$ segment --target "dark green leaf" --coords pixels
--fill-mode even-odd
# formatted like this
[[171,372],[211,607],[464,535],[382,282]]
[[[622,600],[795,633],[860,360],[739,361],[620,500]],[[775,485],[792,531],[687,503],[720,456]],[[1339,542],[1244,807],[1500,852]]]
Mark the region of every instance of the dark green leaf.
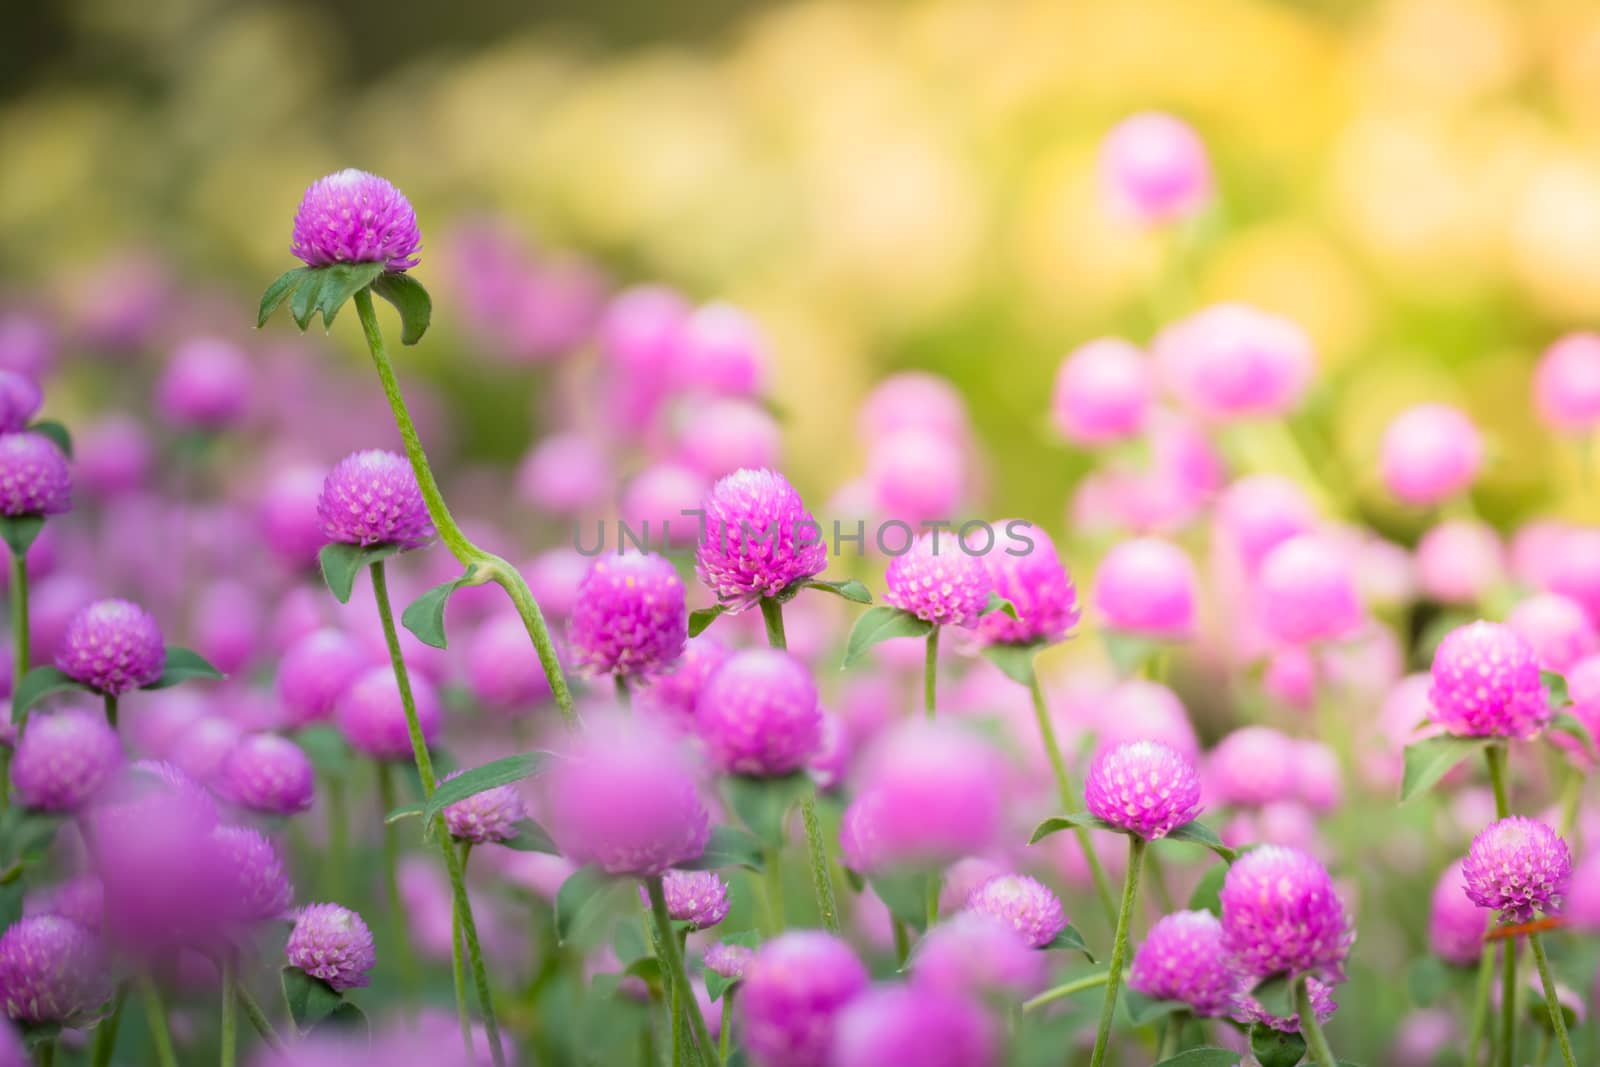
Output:
[[1131,989],[1124,989],[1122,996],[1124,1006],[1133,1025],[1137,1027],[1146,1026],[1174,1013],[1189,1010],[1189,1005],[1184,1001],[1156,1000]]
[[807,580],[802,583],[805,588],[828,592],[855,603],[867,605],[872,604],[872,597],[868,588],[858,580],[848,579],[839,581]]
[[1153,1067],[1237,1067],[1240,1062],[1240,1054],[1229,1050],[1213,1047],[1204,1047],[1187,1050],[1175,1056],[1157,1063]]
[[787,815],[798,803],[814,791],[813,781],[806,773],[800,772],[782,777],[760,778],[738,775],[728,776],[724,781],[724,792],[730,809],[763,845],[776,849],[782,848],[785,843],[784,829]]
[[1033,659],[1043,646],[1040,642],[1024,644],[993,644],[985,646],[982,654],[1013,681],[1026,686],[1032,686],[1034,677]]
[[1404,749],[1404,769],[1401,799],[1404,803],[1427,791],[1459,763],[1481,751],[1491,740],[1484,738],[1461,738],[1442,736],[1415,742]]
[[532,818],[524,818],[516,823],[517,835],[499,844],[514,851],[537,852],[552,855],[560,855],[560,851],[546,830]]
[[431,317],[431,299],[424,287],[407,273],[386,273],[380,275],[372,284],[373,292],[382,297],[393,305],[399,313],[402,324],[402,343],[409,346],[417,343],[428,328]]
[[330,328],[340,308],[358,291],[366,287],[385,270],[385,264],[381,261],[367,263],[337,264],[322,269],[326,276],[318,297],[317,308],[321,311],[326,329]]
[[689,614],[688,623],[688,636],[692,637],[697,636],[703,632],[720,616],[728,610],[726,605],[719,604],[714,606],[693,611]]
[[425,592],[405,608],[401,619],[402,625],[426,645],[442,649],[447,647],[445,628],[445,608],[449,597],[467,581],[467,575],[438,585]]
[[320,1031],[326,1030],[339,1031],[342,1035],[359,1034],[364,1039],[370,1037],[370,1024],[365,1014],[359,1006],[349,1001],[343,1001],[316,1027]]
[[869,875],[867,881],[875,893],[885,904],[892,916],[908,927],[919,932],[925,931],[927,924],[927,901],[929,874],[921,871],[898,871]]
[[1188,910],[1207,911],[1221,917],[1220,891],[1228,871],[1227,866],[1213,866],[1208,869],[1197,884],[1188,901]]
[[330,725],[320,724],[305,728],[297,733],[294,739],[307,754],[316,770],[321,773],[337,777],[344,774],[351,762],[351,750],[340,732]]
[[654,956],[645,956],[630,963],[623,971],[624,976],[641,978],[649,985],[655,988],[661,987],[662,973],[659,961]]
[[1236,857],[1235,852],[1224,844],[1214,831],[1196,820],[1174,829],[1167,835],[1166,840],[1189,842],[1201,845],[1211,850],[1230,864]]
[[871,648],[884,641],[896,638],[926,636],[932,629],[932,624],[900,609],[884,606],[870,608],[858,618],[848,637],[843,667],[848,669],[860,662]]
[[295,1026],[301,1033],[305,1033],[337,1010],[343,999],[340,994],[325,982],[291,965],[282,968],[281,981],[285,1002]]
[[64,424],[56,420],[39,420],[28,427],[29,430],[47,438],[69,459],[73,457],[73,444],[70,432]]
[[447,806],[487,790],[517,782],[540,773],[549,758],[549,754],[540,750],[502,758],[465,771],[447,781],[443,781],[428,800],[423,816],[429,823]]
[[276,279],[266,290],[260,303],[258,314],[258,328],[262,327],[281,304],[288,298],[307,276],[310,268],[298,267],[287,271]]
[[300,282],[295,286],[290,301],[290,311],[299,329],[303,332],[307,329],[319,303],[321,291],[327,280],[325,271],[308,269]]
[[339,543],[329,543],[319,553],[319,559],[326,584],[340,603],[348,603],[357,575],[365,568],[373,563],[392,557],[402,550],[400,544],[390,543],[368,546],[362,546]]
[[585,866],[576,871],[564,881],[557,893],[554,908],[555,921],[558,938],[562,943],[568,943],[598,911],[606,890],[614,884],[610,877],[595,867]]
[[1061,831],[1078,827],[1083,827],[1122,832],[1089,812],[1082,811],[1067,815],[1051,817],[1041,822],[1034,830],[1029,840],[1030,845]]
[[1095,958],[1078,930],[1069,923],[1052,941],[1042,947],[1046,950],[1064,950],[1081,952],[1091,964],[1096,962]]
[[763,870],[763,847],[761,841],[747,831],[731,826],[718,826],[713,829],[707,845],[702,855],[694,860],[676,865],[681,870],[714,870],[732,867],[743,867],[756,871]]
[[1564,676],[1553,671],[1541,670],[1540,677],[1546,695],[1548,706],[1553,710],[1557,711],[1571,704],[1567,682]]
[[1287,1018],[1296,1014],[1295,994],[1292,983],[1283,975],[1278,975],[1261,982],[1249,991],[1249,995],[1255,998],[1269,1014],[1282,1018]]
[[1561,712],[1552,719],[1550,729],[1569,735],[1579,741],[1591,758],[1600,758],[1600,750],[1597,750],[1595,738],[1586,725],[1570,712]]
[[94,692],[86,686],[72,679],[55,667],[41,666],[30,669],[15,690],[13,697],[13,721],[19,721],[28,710],[50,695],[67,691]]
[[44,527],[45,517],[41,515],[25,515],[23,516],[0,516],[0,534],[14,556],[20,557],[25,556]]
[[179,646],[168,646],[162,674],[156,680],[143,688],[151,690],[167,689],[190,680],[223,680],[225,676],[196,651]]
[[1019,617],[1014,603],[991,589],[987,602],[979,615],[986,615],[998,611],[1004,613],[1014,620]]
[[1306,1051],[1306,1043],[1298,1033],[1286,1033],[1261,1025],[1255,1025],[1251,1031],[1251,1050],[1263,1067],[1293,1067],[1300,1063]]

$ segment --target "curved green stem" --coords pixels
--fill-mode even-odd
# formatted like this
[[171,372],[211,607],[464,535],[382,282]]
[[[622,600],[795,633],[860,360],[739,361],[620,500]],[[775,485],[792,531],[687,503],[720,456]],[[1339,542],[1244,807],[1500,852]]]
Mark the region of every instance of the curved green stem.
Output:
[[929,722],[935,719],[938,648],[941,628],[935,624],[929,632],[926,643],[924,682],[925,714]]
[[1074,994],[1105,985],[1111,976],[1107,971],[1079,978],[1045,991],[1024,1002],[1021,1007],[1024,1012],[1032,1011],[1054,1001]]
[[[1553,1030],[1562,1053],[1565,1067],[1576,1067],[1574,1057],[1565,1023],[1564,1014],[1541,940],[1537,933],[1529,933],[1528,939],[1540,977]],[[1542,1056],[1536,1063],[1543,1063]]]
[[[1031,677],[1030,690],[1037,723],[1056,783],[1059,803],[1064,814],[1076,811],[1078,806],[1036,670]],[[1075,826],[1074,832],[1088,868],[1108,922],[1114,925],[1117,921],[1117,906],[1106,873],[1094,847],[1089,829],[1084,826]]]
[[286,1046],[268,1019],[260,1005],[249,991],[245,984],[236,981],[234,985],[234,994],[237,998],[246,1018],[266,1045],[275,1051],[282,1051]]
[[354,300],[368,348],[432,522],[441,539],[458,561],[470,571],[475,564],[488,571],[489,579],[502,586],[509,595],[529,635],[564,719],[570,724],[576,723],[572,698],[544,617],[523,577],[504,560],[475,546],[466,536],[450,512],[435,479],[401,391],[376,318],[369,288],[355,293]]
[[[668,915],[661,876],[653,876],[646,881],[660,949],[664,952],[670,979],[674,985],[688,991],[688,981],[682,954]],[[705,1067],[715,1067],[715,1056],[707,1027],[700,1010],[697,998],[690,994],[684,998],[684,1006],[698,1050],[698,1058]]]
[[150,977],[142,976],[138,981],[141,1002],[146,1016],[159,1067],[178,1067],[164,1008],[159,991]]
[[235,1067],[237,1060],[237,1005],[233,990],[236,981],[235,962],[229,953],[222,960],[221,1016],[220,1021],[220,1067]]
[[1101,1067],[1105,1059],[1119,991],[1122,970],[1127,957],[1131,922],[1135,910],[1141,871],[1147,843],[1142,837],[1130,836],[1127,870],[1106,981],[1106,990],[1098,1026],[1096,1039],[1089,1067]]
[[1296,1004],[1300,1023],[1301,1035],[1305,1039],[1311,1059],[1320,1067],[1337,1067],[1337,1063],[1316,1018],[1308,986],[1309,977],[1303,976],[1295,982]]

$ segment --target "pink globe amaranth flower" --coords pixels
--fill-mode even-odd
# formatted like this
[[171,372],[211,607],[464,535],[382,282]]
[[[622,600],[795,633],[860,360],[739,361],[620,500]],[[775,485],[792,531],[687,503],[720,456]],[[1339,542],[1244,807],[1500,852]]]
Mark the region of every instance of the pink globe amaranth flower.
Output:
[[57,329],[44,316],[32,310],[0,310],[0,368],[37,380],[42,378],[54,364],[60,345]]
[[1154,225],[1189,217],[1205,206],[1212,197],[1212,173],[1205,146],[1193,129],[1180,118],[1161,112],[1140,112],[1121,121],[1108,133],[1100,148],[1100,176],[1105,193],[1115,208],[1142,223]]
[[941,544],[936,532],[917,538],[910,551],[894,558],[886,570],[884,599],[890,605],[936,625],[972,626],[976,623],[994,587],[993,580],[981,559],[965,551],[954,534],[947,535]]
[[0,937],[0,1001],[11,1019],[27,1024],[75,1024],[90,1018],[110,996],[111,989],[105,957],[97,938],[79,924],[58,916],[36,916],[17,920]]
[[1243,854],[1229,869],[1220,893],[1224,945],[1246,974],[1260,979],[1282,974],[1292,977],[1309,974],[1342,981],[1342,966],[1354,937],[1344,906],[1326,869],[1315,858],[1297,849],[1268,844]]
[[703,962],[705,969],[724,978],[731,979],[741,979],[749,963],[754,956],[754,949],[746,946],[729,942],[717,942],[706,947],[703,956]]
[[687,639],[683,652],[671,669],[650,679],[637,695],[638,706],[645,713],[651,715],[678,732],[693,733],[697,728],[696,706],[700,695],[711,675],[734,654],[732,650],[708,633]]
[[[700,930],[716,925],[726,918],[730,908],[728,885],[716,871],[689,871],[669,870],[663,877],[663,890],[669,916],[673,921],[688,923],[691,929]],[[641,900],[648,906],[648,894],[642,885],[640,891]]]
[[360,674],[368,669],[369,658],[359,642],[341,630],[319,629],[297,640],[286,650],[280,662],[276,686],[289,725],[304,726],[327,720],[332,717],[338,700]]
[[1535,407],[1543,420],[1556,429],[1569,432],[1585,432],[1600,422],[1600,335],[1588,332],[1574,332],[1557,339],[1543,354],[1535,371],[1533,385]]
[[807,666],[790,654],[779,650],[758,649],[739,652],[714,670],[704,684],[696,704],[697,730],[717,768],[729,773],[762,777],[782,776],[803,768],[820,745],[822,717],[816,685]]
[[[1298,1033],[1301,1029],[1299,1012],[1283,1016],[1275,1015],[1258,999],[1249,993],[1240,993],[1236,999],[1231,1015],[1235,1021],[1244,1025],[1261,1025],[1283,1033]],[[1312,977],[1307,983],[1307,989],[1318,1024],[1324,1024],[1331,1019],[1337,1009],[1332,988],[1329,984]]]
[[345,169],[315,181],[305,192],[294,221],[290,252],[311,267],[323,267],[341,263],[384,263],[387,272],[403,272],[417,265],[421,238],[414,210],[405,196],[387,180],[361,170]]
[[0,433],[14,433],[24,429],[41,407],[43,400],[42,391],[33,379],[23,374],[8,370],[0,370]]
[[636,720],[626,723],[603,719],[592,721],[542,780],[550,831],[565,857],[579,864],[595,863],[608,873],[650,877],[701,856],[710,835],[709,817],[687,758],[677,743]]
[[1192,821],[1200,813],[1200,778],[1194,766],[1174,749],[1156,741],[1135,741],[1103,752],[1095,758],[1085,782],[1086,807],[1092,814],[1122,830],[1149,841],[1162,838],[1175,829]]
[[247,924],[286,917],[293,902],[293,889],[276,849],[269,840],[256,830],[241,826],[223,826],[213,830],[212,841],[228,870],[232,889],[227,904],[231,917],[237,922]]
[[339,992],[367,986],[370,981],[369,974],[376,962],[373,936],[359,913],[334,903],[314,903],[299,909],[285,949],[290,964],[323,981]]
[[74,813],[83,807],[111,780],[124,761],[120,739],[99,711],[65,709],[48,714],[31,716],[28,729],[18,744],[11,767],[11,778],[19,804],[36,811]]
[[1296,322],[1244,304],[1224,303],[1207,307],[1163,329],[1152,346],[1163,380],[1186,406],[1203,418],[1217,422],[1283,415],[1296,407],[1315,370],[1315,356],[1310,338]]
[[263,649],[266,611],[261,592],[242,581],[224,578],[210,583],[200,591],[191,609],[189,630],[195,634],[195,650],[226,676],[242,675]]
[[1296,740],[1293,751],[1293,774],[1296,784],[1298,799],[1309,808],[1319,813],[1327,813],[1337,809],[1343,798],[1342,771],[1337,753],[1327,744],[1314,740]]
[[1467,966],[1478,961],[1484,949],[1489,917],[1464,892],[1463,869],[1464,860],[1458,860],[1447,867],[1440,876],[1432,893],[1428,932],[1429,945],[1434,954],[1454,966]]
[[641,285],[623,291],[612,298],[602,317],[599,330],[600,350],[604,359],[630,377],[642,376],[664,385],[678,353],[678,338],[688,319],[691,309],[682,296],[668,287],[659,285]]
[[1546,590],[1567,596],[1583,605],[1596,625],[1600,627],[1600,527],[1571,527],[1552,538],[1542,584]]
[[1314,707],[1318,688],[1318,670],[1316,658],[1307,646],[1291,646],[1271,651],[1261,682],[1264,692],[1291,709],[1304,711]]
[[956,725],[920,723],[903,724],[882,735],[863,758],[856,797],[846,810],[840,831],[847,865],[863,874],[901,867],[941,867],[969,855],[982,854],[994,845],[1003,818],[1002,772],[995,754],[979,737]]
[[703,529],[696,553],[697,574],[723,604],[736,611],[750,607],[763,597],[775,596],[796,582],[815,576],[825,570],[827,551],[820,528],[794,488],[782,475],[772,471],[743,469],[718,480],[703,503]]
[[979,633],[986,642],[996,644],[1054,643],[1064,639],[1080,619],[1076,589],[1049,536],[1040,529],[1018,519],[996,525],[997,543],[981,554],[998,595],[1010,601],[1016,610],[1016,619],[1005,612],[993,612],[980,619]]
[[109,414],[89,425],[74,441],[77,476],[82,485],[103,497],[129,492],[145,486],[154,461],[154,447],[143,423],[128,415]]
[[737,396],[756,396],[765,389],[769,373],[768,343],[758,323],[741,309],[727,303],[713,302],[697,308],[676,330],[673,362],[677,386],[688,391]]
[[1271,474],[1255,474],[1232,483],[1221,495],[1217,504],[1215,523],[1220,534],[1235,550],[1248,573],[1254,574],[1268,554],[1281,543],[1295,536],[1312,532],[1315,528],[1317,520],[1314,506],[1298,483],[1288,478]]
[[829,1067],[838,1015],[868,987],[868,972],[849,945],[832,935],[812,929],[786,932],[763,945],[749,963],[735,1005],[747,1051],[761,1067]]
[[[388,666],[374,666],[358,676],[338,699],[336,710],[338,728],[349,743],[359,751],[380,760],[411,761],[413,754],[405,711],[393,670]],[[432,746],[442,727],[442,710],[433,686],[422,678],[413,675],[410,680],[418,722],[426,743]]]
[[72,509],[72,481],[67,459],[52,441],[36,432],[0,433],[0,515],[11,517],[64,514]]
[[1155,538],[1140,538],[1116,544],[1102,561],[1095,577],[1093,600],[1109,629],[1163,639],[1182,639],[1194,631],[1197,577],[1190,557],[1174,543]]
[[914,950],[908,963],[912,985],[960,994],[982,996],[999,994],[1011,999],[1025,999],[1041,990],[1048,978],[1048,954],[1036,952],[1010,923],[987,914],[971,911],[961,911],[931,928]]
[[[1565,674],[1571,704],[1565,709],[1583,724],[1594,737],[1600,729],[1600,652],[1586,657],[1570,667]],[[1576,767],[1587,772],[1595,768],[1595,757],[1581,739],[1560,731],[1552,731],[1546,734],[1550,742],[1562,750]]]
[[857,418],[857,429],[862,439],[869,442],[906,430],[926,430],[956,441],[966,441],[970,431],[966,402],[960,391],[945,378],[923,371],[907,371],[894,374],[879,382],[863,402]]
[[1534,650],[1508,626],[1481,620],[1451,631],[1439,644],[1432,663],[1429,698],[1434,710],[1433,719],[1454,736],[1530,738],[1544,728],[1551,716]]
[[973,890],[966,902],[966,908],[1008,922],[1027,942],[1031,948],[1043,948],[1049,945],[1067,925],[1067,917],[1060,900],[1051,889],[1032,877],[1019,874],[1006,874],[990,878]]
[[1295,741],[1271,727],[1251,726],[1238,729],[1224,737],[1210,753],[1207,762],[1207,793],[1223,805],[1257,807],[1294,798],[1297,792],[1295,776]]
[[408,550],[423,546],[435,537],[416,478],[407,460],[394,453],[376,449],[352,453],[335,466],[325,479],[317,507],[326,541],[364,546],[395,543]]
[[1338,546],[1313,535],[1300,535],[1287,540],[1267,554],[1258,576],[1257,599],[1261,625],[1271,637],[1288,644],[1305,644],[1347,637],[1362,625],[1364,616],[1347,556]]
[[1580,604],[1570,598],[1555,593],[1544,593],[1531,596],[1516,605],[1506,619],[1506,624],[1532,648],[1542,669],[1563,674],[1580,661],[1600,650],[1600,633]]
[[1440,523],[1424,534],[1415,551],[1416,570],[1419,588],[1428,597],[1446,604],[1470,604],[1482,600],[1504,581],[1506,568],[1504,551],[1497,533],[1486,523],[1476,520],[1454,519]]
[[988,1067],[997,1062],[996,1029],[986,1010],[974,1000],[943,990],[882,984],[860,995],[837,1018],[831,1067],[883,1067],[888,1064],[915,1064],[919,1067]]
[[579,588],[579,598],[568,624],[568,638],[576,664],[590,675],[614,674],[632,677],[653,675],[669,668],[683,652],[687,634],[687,611],[684,586],[671,562],[662,556],[633,553],[597,557]]
[[1214,1017],[1229,1014],[1244,979],[1225,946],[1223,928],[1219,919],[1209,911],[1180,911],[1162,917],[1151,928],[1133,956],[1128,976],[1128,988],[1154,1000],[1182,1001],[1198,1017]]
[[[865,480],[875,513],[919,528],[926,523],[945,521],[957,511],[967,484],[967,454],[962,442],[925,430],[907,430],[875,439],[868,456]],[[887,534],[881,534],[879,544],[894,544]]]
[[676,443],[675,458],[708,478],[721,478],[742,469],[755,470],[773,468],[778,464],[781,453],[782,433],[778,422],[768,410],[753,401],[725,396],[708,400],[701,398],[686,399],[675,407]]
[[305,811],[311,807],[315,790],[315,774],[311,761],[301,747],[291,740],[272,734],[254,734],[241,739],[223,759],[220,770],[220,791],[235,803],[249,810],[270,814],[292,814]]
[[98,879],[91,875],[80,875],[56,885],[29,893],[22,904],[24,916],[41,915],[53,915],[71,920],[93,933],[98,934],[103,923],[104,889]]
[[167,422],[180,429],[214,431],[237,425],[248,413],[255,382],[250,359],[244,350],[231,342],[216,337],[197,337],[183,343],[176,349],[156,385],[155,401],[157,410]]
[[847,726],[839,716],[824,711],[819,746],[808,762],[807,771],[820,791],[829,792],[838,790],[842,785],[854,754]]
[[77,612],[68,625],[61,647],[55,655],[55,665],[71,678],[99,692],[115,696],[153,683],[160,677],[165,663],[166,651],[163,635],[154,617],[129,600],[107,599],[94,602]]
[[502,613],[484,622],[471,636],[466,645],[465,683],[475,698],[492,710],[505,714],[527,713],[551,696],[549,681],[536,657],[528,655],[528,638],[526,629],[520,618],[514,614]]
[[[518,823],[527,816],[521,795],[516,786],[507,784],[482,791],[444,807],[445,824],[453,838],[477,844],[502,842],[514,839],[520,834]],[[457,770],[445,776],[441,782],[447,782],[464,772]]]
[[1129,679],[1118,684],[1096,702],[1095,730],[1097,749],[1103,751],[1126,742],[1153,740],[1169,746],[1191,763],[1197,762],[1200,755],[1199,742],[1183,703],[1171,689],[1161,684],[1143,679]]
[[1574,929],[1585,934],[1600,933],[1600,852],[1588,852],[1577,866],[1569,883],[1569,893],[1563,904],[1563,914]]
[[1514,815],[1491,824],[1474,837],[1460,871],[1466,895],[1477,906],[1499,913],[1506,922],[1531,922],[1536,913],[1556,914],[1560,911],[1572,871],[1571,853],[1565,841],[1545,823]]
[[1447,1048],[1455,1044],[1462,1036],[1459,1024],[1451,1011],[1441,1008],[1414,1010],[1401,1020],[1386,1060],[1396,1067],[1433,1067]]
[[665,543],[675,548],[691,548],[698,539],[699,525],[695,512],[710,489],[710,482],[701,472],[682,463],[658,462],[646,468],[629,481],[623,490],[619,507],[619,519],[652,543]]
[[1449,405],[1430,403],[1407,408],[1390,422],[1383,435],[1380,448],[1380,470],[1385,485],[1394,496],[1408,504],[1426,506],[1436,504],[1468,488],[1478,473],[1483,457],[1483,443],[1478,430],[1465,413]]
[[610,463],[601,447],[589,436],[576,432],[551,435],[536,443],[517,467],[515,482],[519,496],[540,511],[566,515],[578,515],[602,505],[608,497],[613,479]]
[[264,490],[258,512],[261,534],[268,547],[278,559],[294,567],[304,567],[313,564],[322,545],[326,543],[318,505],[326,472],[318,466],[296,465],[275,472]]
[[1065,438],[1080,445],[1093,446],[1130,438],[1142,432],[1155,395],[1155,372],[1145,354],[1136,346],[1119,338],[1099,338],[1085,343],[1068,354],[1060,366],[1055,379],[1052,408],[1055,425]]

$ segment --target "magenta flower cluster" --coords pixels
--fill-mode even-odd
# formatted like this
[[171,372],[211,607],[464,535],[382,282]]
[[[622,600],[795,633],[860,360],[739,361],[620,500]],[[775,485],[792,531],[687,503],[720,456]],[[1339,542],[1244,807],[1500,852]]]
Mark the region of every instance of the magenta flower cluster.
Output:
[[1173,748],[1156,741],[1129,742],[1101,753],[1095,760],[1084,785],[1087,810],[1114,827],[1147,840],[1160,839],[1199,815],[1201,790],[1199,776],[1193,765]]
[[405,196],[388,181],[362,170],[346,169],[317,180],[306,191],[294,220],[290,251],[310,267],[323,267],[335,264],[383,262],[387,271],[403,272],[417,265],[421,238],[414,210]]
[[717,481],[704,502],[701,534],[696,550],[696,568],[701,581],[712,590],[718,601],[737,611],[751,606],[763,597],[774,597],[798,581],[813,577],[825,570],[827,549],[821,529],[795,489],[782,475],[767,469],[740,469]]
[[351,454],[337,464],[326,478],[316,507],[328,542],[367,546],[394,544],[410,550],[431,542],[434,533],[416,477],[405,458],[384,450],[367,450]]

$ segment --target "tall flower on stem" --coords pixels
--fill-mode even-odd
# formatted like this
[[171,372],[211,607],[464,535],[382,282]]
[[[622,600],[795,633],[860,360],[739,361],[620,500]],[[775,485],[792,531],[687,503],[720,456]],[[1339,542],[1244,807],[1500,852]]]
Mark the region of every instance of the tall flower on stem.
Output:
[[626,698],[632,680],[648,678],[671,667],[682,656],[687,638],[687,612],[684,586],[670,561],[661,556],[632,553],[597,558],[578,587],[578,599],[568,623],[569,640],[578,665],[592,674],[613,674],[619,693]]
[[968,552],[955,535],[948,535],[941,546],[937,530],[918,539],[907,553],[894,558],[886,570],[886,603],[929,624],[924,686],[925,712],[930,719],[935,715],[938,645],[943,626],[974,627],[988,606],[995,585],[980,557]]

